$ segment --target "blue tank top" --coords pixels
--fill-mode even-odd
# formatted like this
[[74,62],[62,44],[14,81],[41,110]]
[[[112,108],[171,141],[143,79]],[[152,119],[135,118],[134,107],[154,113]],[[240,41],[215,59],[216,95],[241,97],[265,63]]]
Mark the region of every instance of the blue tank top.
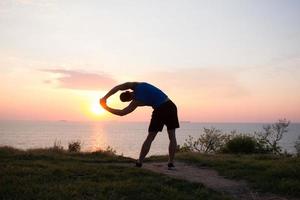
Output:
[[134,90],[134,99],[141,102],[145,104],[145,105],[152,106],[154,109],[158,107],[168,99],[168,96],[159,89],[152,85],[144,82],[137,84],[137,85]]

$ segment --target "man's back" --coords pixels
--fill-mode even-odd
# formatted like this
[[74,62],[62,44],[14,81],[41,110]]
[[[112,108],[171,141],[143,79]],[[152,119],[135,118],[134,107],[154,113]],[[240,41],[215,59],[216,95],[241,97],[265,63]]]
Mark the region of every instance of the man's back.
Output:
[[160,105],[168,100],[168,96],[159,89],[149,83],[141,82],[136,85],[134,91],[134,100],[144,103],[145,105],[152,106],[154,109],[160,106]]

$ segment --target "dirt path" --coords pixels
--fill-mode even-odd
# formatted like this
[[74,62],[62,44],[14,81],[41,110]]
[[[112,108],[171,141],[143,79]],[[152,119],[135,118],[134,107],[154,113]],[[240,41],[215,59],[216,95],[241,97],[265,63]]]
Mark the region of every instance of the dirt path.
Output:
[[241,181],[236,181],[227,179],[221,176],[214,170],[206,168],[201,168],[186,164],[187,163],[177,162],[175,170],[168,170],[165,162],[154,162],[152,163],[144,163],[143,168],[151,171],[167,175],[175,178],[182,179],[193,182],[201,183],[206,186],[206,187],[222,193],[226,193],[230,195],[236,199],[251,200],[287,200],[287,198],[281,197],[275,195],[267,194],[262,195],[255,192],[251,191],[245,182]]

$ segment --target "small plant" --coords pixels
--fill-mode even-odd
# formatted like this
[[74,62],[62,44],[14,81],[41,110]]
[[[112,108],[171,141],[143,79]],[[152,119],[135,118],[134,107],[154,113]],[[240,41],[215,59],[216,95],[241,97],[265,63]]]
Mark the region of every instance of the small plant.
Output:
[[182,152],[180,153],[188,152],[192,152],[192,151],[186,144],[185,142],[183,146],[177,145],[176,150],[176,152]]
[[104,150],[100,148],[99,148],[92,153],[99,153],[109,155],[116,155],[116,150],[112,148],[114,147],[109,146],[107,146],[105,150]]
[[115,155],[116,154],[116,150],[114,149],[112,148],[114,147],[108,146],[107,146],[105,150],[105,153],[112,155]]
[[73,141],[69,143],[68,146],[68,151],[71,152],[80,152],[82,143],[79,141]]
[[246,154],[255,153],[256,151],[256,145],[257,143],[254,137],[243,135],[238,135],[240,136],[236,136],[227,142],[225,146],[224,152],[231,153],[239,153]]
[[53,147],[48,148],[52,151],[57,152],[62,152],[64,150],[62,144],[61,146],[61,141],[59,140],[55,140],[53,146]]

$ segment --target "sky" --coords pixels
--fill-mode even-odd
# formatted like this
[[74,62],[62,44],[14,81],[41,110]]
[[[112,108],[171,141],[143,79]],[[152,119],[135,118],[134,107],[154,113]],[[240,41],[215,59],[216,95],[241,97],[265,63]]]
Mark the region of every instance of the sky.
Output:
[[[200,122],[273,122],[283,118],[300,123],[300,0],[187,0],[117,0],[104,1],[98,0],[0,0],[0,120],[61,120],[84,121],[94,120],[99,121],[148,121],[151,117],[152,107],[139,107],[135,112],[123,117],[115,116],[101,109],[98,101],[109,89],[118,84],[129,81],[143,81],[151,83],[163,90],[177,105],[180,120]],[[118,93],[107,101],[110,106],[120,109],[127,105],[118,101]]]

